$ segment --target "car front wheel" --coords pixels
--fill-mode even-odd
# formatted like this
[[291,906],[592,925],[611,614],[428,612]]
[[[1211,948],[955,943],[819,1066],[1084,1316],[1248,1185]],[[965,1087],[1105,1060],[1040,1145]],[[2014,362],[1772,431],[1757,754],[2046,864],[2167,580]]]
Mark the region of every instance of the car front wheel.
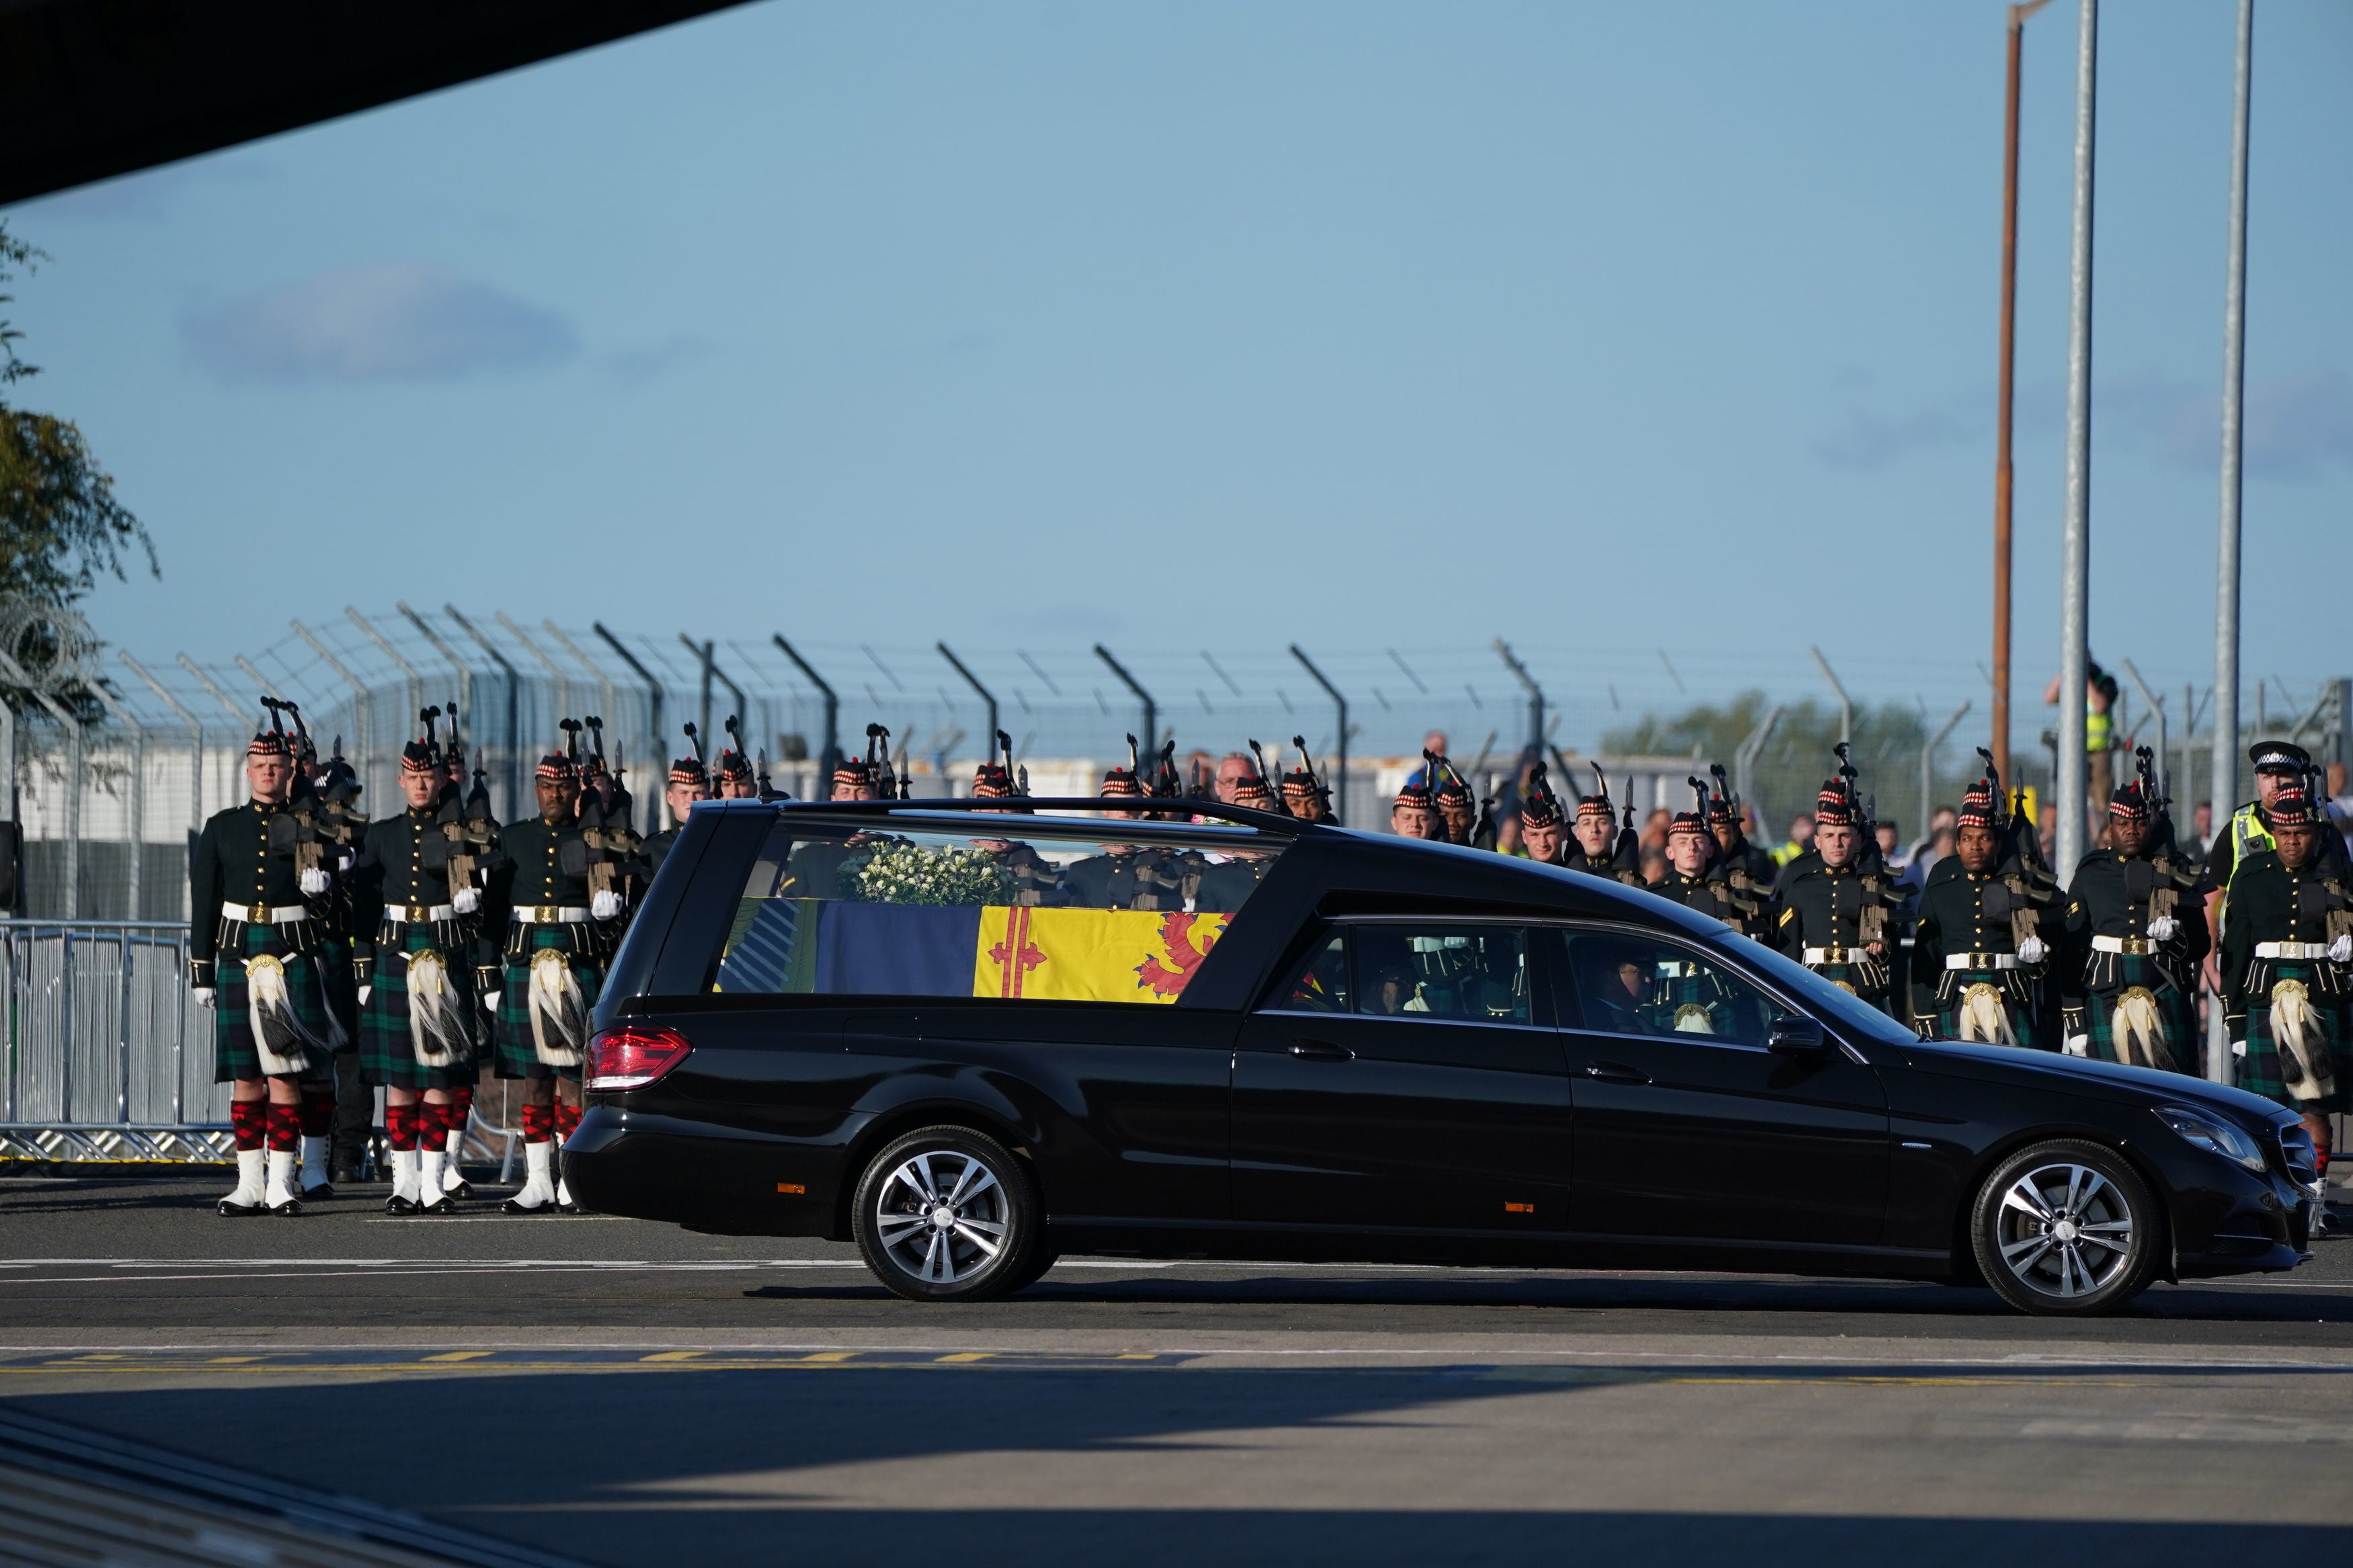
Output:
[[1035,1264],[1046,1248],[1041,1213],[1033,1184],[1022,1164],[997,1141],[965,1127],[937,1126],[916,1131],[895,1141],[874,1156],[862,1175],[853,1199],[854,1233],[868,1268],[885,1287],[906,1299],[923,1301],[988,1300],[1023,1288],[1036,1279]]
[[1973,1212],[1972,1251],[1987,1283],[2012,1307],[2037,1315],[2092,1316],[2115,1312],[2144,1289],[2153,1276],[2163,1238],[2163,1219],[2147,1184],[2122,1157],[2097,1144],[2070,1140],[2040,1144],[2010,1156],[1993,1171],[1978,1191]]

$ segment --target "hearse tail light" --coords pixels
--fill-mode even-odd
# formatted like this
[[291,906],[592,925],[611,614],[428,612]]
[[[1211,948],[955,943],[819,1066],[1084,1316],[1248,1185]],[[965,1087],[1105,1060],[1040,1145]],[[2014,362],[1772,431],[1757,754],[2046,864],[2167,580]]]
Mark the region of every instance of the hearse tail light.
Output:
[[590,1042],[585,1089],[600,1091],[624,1091],[647,1088],[660,1079],[685,1059],[692,1048],[690,1040],[672,1029],[641,1025],[623,1025],[598,1032]]

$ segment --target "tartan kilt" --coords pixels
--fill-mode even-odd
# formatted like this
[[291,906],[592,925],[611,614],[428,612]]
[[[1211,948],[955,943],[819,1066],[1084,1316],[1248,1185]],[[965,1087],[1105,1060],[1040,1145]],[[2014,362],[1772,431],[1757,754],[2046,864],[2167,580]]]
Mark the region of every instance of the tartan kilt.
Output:
[[[480,1028],[471,952],[453,923],[387,923],[379,938],[371,972],[369,997],[362,1012],[360,1034],[361,1072],[367,1083],[413,1089],[445,1088],[476,1081]],[[417,1059],[410,1035],[407,969],[410,956],[429,948],[444,957],[448,983],[455,995],[455,1009],[472,1035],[474,1047],[447,1068],[427,1068]]]
[[2348,1008],[2346,999],[2320,994],[2321,978],[2314,965],[2287,963],[2257,965],[2270,971],[2270,981],[2303,980],[2311,990],[2311,1003],[2320,1032],[2326,1039],[2336,1080],[2336,1093],[2317,1100],[2299,1100],[2286,1089],[2281,1068],[2279,1051],[2272,1027],[2269,986],[2247,997],[2246,1055],[2235,1058],[2236,1086],[2301,1113],[2326,1114],[2353,1107],[2353,1041],[2348,1041]]
[[501,996],[495,1022],[494,1072],[502,1079],[581,1078],[580,1068],[556,1068],[539,1061],[529,1010],[529,987],[533,957],[541,951],[555,949],[568,953],[568,964],[582,991],[585,1004],[592,1009],[599,997],[603,965],[594,931],[586,926],[536,923],[516,927],[519,934],[512,936],[504,957]]
[[1940,998],[1934,1016],[1937,1039],[1958,1040],[1965,998],[1969,985],[1981,983],[1993,984],[2000,994],[2003,1009],[2019,1049],[2052,1049],[2043,1021],[2039,977],[2028,970],[1995,971],[1947,971],[1939,979]]
[[[2124,955],[2117,974],[2125,987],[2140,986],[2151,992],[2165,1037],[2166,1069],[2203,1079],[2202,1037],[2191,999],[2166,981],[2144,956]],[[2114,1011],[2122,993],[2094,993],[2086,997],[2085,1016],[2091,1058],[2112,1062],[2119,1061],[2115,1035]]]
[[296,1078],[313,1078],[328,1072],[333,1036],[325,1000],[322,953],[298,952],[273,924],[260,922],[231,927],[237,938],[234,952],[225,942],[216,962],[215,1006],[216,1083],[266,1077],[252,1027],[247,959],[266,954],[280,958],[284,964],[292,1012],[301,1024],[328,1049],[312,1049],[309,1068]]
[[1861,966],[1842,963],[1824,963],[1806,966],[1820,977],[1848,991],[1863,1003],[1880,1011],[1900,1018],[1892,998],[1885,965],[1875,965],[1877,973],[1868,978],[1878,983],[1879,989],[1865,989],[1868,982]]

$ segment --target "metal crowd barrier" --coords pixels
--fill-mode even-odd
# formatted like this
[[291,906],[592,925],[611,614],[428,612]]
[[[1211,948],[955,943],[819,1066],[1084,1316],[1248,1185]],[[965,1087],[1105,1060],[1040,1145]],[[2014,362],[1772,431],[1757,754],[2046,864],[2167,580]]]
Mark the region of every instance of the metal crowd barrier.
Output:
[[0,1095],[0,1161],[213,1163],[234,1157],[227,1120],[228,1086],[214,1084],[210,1013],[192,1001],[186,981],[187,927],[180,921],[0,921],[0,1005],[5,1007],[5,1093]]

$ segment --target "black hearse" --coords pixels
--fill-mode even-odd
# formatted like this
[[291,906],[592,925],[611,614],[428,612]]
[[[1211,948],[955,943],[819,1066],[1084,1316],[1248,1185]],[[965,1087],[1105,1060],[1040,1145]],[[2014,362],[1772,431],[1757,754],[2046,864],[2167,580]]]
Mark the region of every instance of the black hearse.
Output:
[[2031,1313],[2112,1312],[2154,1280],[2293,1268],[2306,1252],[2314,1151],[2295,1117],[2261,1099],[2195,1079],[2031,1051],[1928,1042],[1757,942],[1647,893],[1525,860],[1187,801],[1188,821],[1115,816],[1091,801],[766,804],[699,805],[617,953],[597,1010],[584,1118],[564,1153],[572,1191],[591,1208],[712,1232],[854,1238],[879,1280],[913,1300],[986,1300],[1026,1288],[1062,1253],[1758,1271],[1981,1281]]

